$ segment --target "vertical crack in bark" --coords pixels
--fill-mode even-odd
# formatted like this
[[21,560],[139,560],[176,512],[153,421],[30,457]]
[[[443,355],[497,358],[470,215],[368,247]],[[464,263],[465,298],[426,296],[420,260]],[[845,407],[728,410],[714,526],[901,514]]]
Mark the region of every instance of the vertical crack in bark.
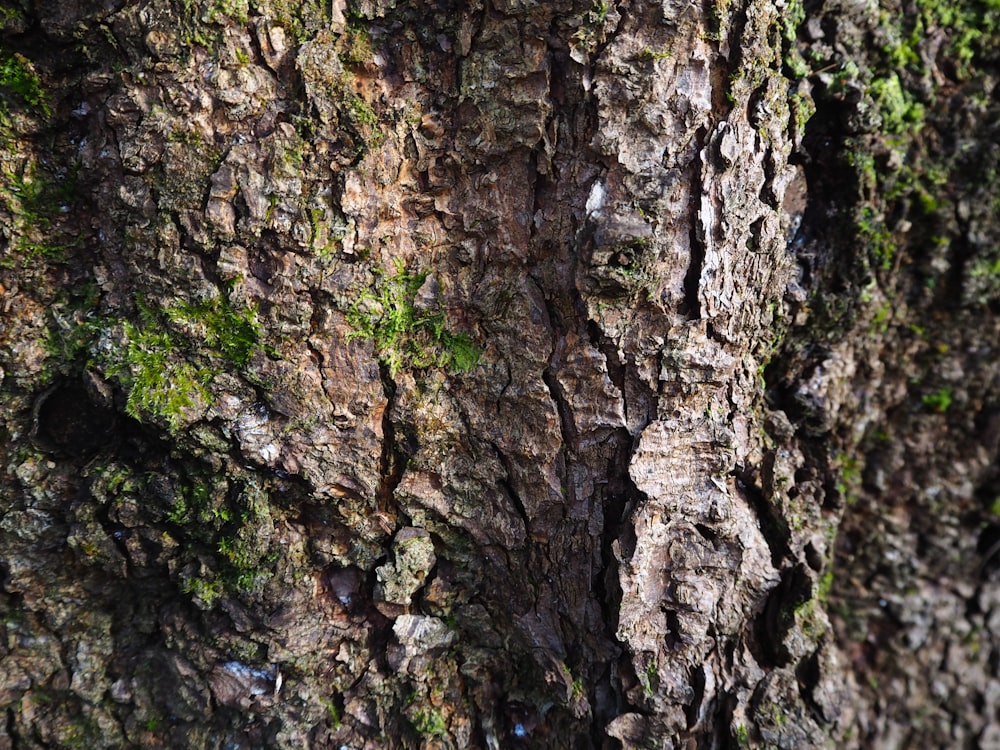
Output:
[[6,732],[10,741],[10,746],[11,750],[20,750],[21,746],[20,736],[17,731],[16,725],[15,712],[13,708],[9,708],[6,712]]
[[511,481],[515,474],[509,458],[506,454],[495,442],[489,443],[495,452],[503,467],[507,477],[499,482],[501,487],[516,509],[524,525],[529,540],[531,536],[531,520],[522,499]]
[[[617,635],[619,610],[622,599],[618,559],[613,545],[624,533],[630,513],[641,499],[641,493],[636,487],[629,473],[629,466],[638,438],[622,426],[607,440],[612,446],[613,456],[608,465],[602,499],[601,571],[595,577],[607,639],[619,649],[616,658],[607,665],[598,689],[605,691],[609,699],[608,704],[596,706],[592,728],[592,737],[597,745],[604,743],[607,737],[605,728],[610,721],[625,711],[635,709],[625,696],[616,662],[624,652]],[[626,369],[613,342],[603,332],[595,321],[589,320],[587,326],[591,344],[604,355],[610,379],[622,396],[623,414],[628,415],[628,400],[626,396]]]
[[126,572],[126,577],[131,578],[135,573],[129,552],[122,535],[124,527],[110,519],[110,503],[106,503],[95,511],[94,516],[107,537],[123,558]]
[[705,192],[703,181],[704,168],[702,155],[705,145],[707,129],[703,127],[697,131],[697,156],[694,161],[690,198],[689,215],[690,226],[689,231],[690,259],[684,282],[684,300],[687,318],[691,320],[700,320],[702,316],[701,304],[699,297],[702,271],[706,255],[705,231],[712,231],[711,227],[703,227],[701,220],[701,202]]
[[791,556],[787,526],[781,517],[769,504],[752,470],[740,467],[733,472],[737,488],[757,517],[760,529],[769,548],[772,564],[775,568],[780,570],[783,560]]
[[[619,0],[615,4],[615,9],[618,15],[618,19],[614,27],[605,33],[605,38],[596,47],[589,60],[590,64],[588,67],[588,80],[593,82],[598,65],[606,49],[614,42],[624,26],[625,20],[628,17],[630,8],[630,0]],[[587,99],[594,100],[588,89],[588,91],[586,95]]]
[[[607,375],[624,400],[626,374],[613,344],[589,317],[586,304],[577,286],[583,237],[578,225],[594,174],[578,162],[580,147],[588,151],[598,123],[596,98],[582,86],[581,75],[592,79],[601,55],[622,28],[628,3],[618,3],[622,16],[592,57],[585,73],[570,62],[568,49],[551,48],[550,96],[560,104],[546,126],[562,137],[552,158],[551,174],[560,176],[561,181],[550,181],[535,173],[532,184],[534,213],[556,210],[560,216],[546,216],[562,237],[569,236],[574,240],[558,252],[548,245],[544,230],[532,230],[531,244],[541,250],[544,261],[531,275],[542,291],[552,337],[550,360],[541,375],[559,419],[563,457],[560,467],[566,513],[564,524],[571,535],[543,546],[533,544],[533,554],[548,558],[581,548],[591,551],[580,565],[565,568],[561,575],[587,567],[590,584],[582,598],[558,603],[563,628],[573,633],[572,656],[585,671],[576,676],[585,678],[585,696],[589,701],[589,731],[591,747],[608,746],[607,724],[627,708],[617,662],[622,652],[616,636],[620,599],[614,544],[635,491],[627,472],[634,440],[625,428],[610,428],[607,436],[581,431],[571,394],[564,393],[561,369],[574,367],[566,360],[582,353],[588,344],[605,358]],[[599,623],[574,621],[572,612],[592,610]],[[587,476],[592,490],[578,485],[577,475]],[[584,507],[591,521],[576,516]],[[580,181],[567,190],[567,177]],[[548,559],[544,564],[559,566],[559,559]]]
[[380,483],[377,492],[377,510],[382,513],[392,513],[394,525],[398,527],[400,517],[406,515],[395,500],[395,492],[401,481],[405,467],[405,461],[397,441],[396,426],[392,419],[392,414],[395,401],[396,385],[389,372],[388,365],[379,362],[379,371],[386,399],[385,409],[382,418],[383,440],[379,466]]
[[[563,394],[550,366],[543,371],[542,376],[543,381],[546,385],[559,417],[563,446],[574,452],[577,441],[577,432],[574,425],[572,411]],[[568,477],[563,477],[564,482],[568,482]]]

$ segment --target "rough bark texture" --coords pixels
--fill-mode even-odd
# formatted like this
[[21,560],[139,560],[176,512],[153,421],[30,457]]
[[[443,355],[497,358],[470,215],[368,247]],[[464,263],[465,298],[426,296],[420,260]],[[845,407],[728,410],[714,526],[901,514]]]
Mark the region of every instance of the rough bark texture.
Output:
[[0,748],[61,747],[573,747],[1000,747],[997,631],[1000,626],[1000,435],[996,141],[994,7],[977,5],[732,2],[471,2],[279,0],[23,1],[0,8],[2,315],[0,322],[0,617]]

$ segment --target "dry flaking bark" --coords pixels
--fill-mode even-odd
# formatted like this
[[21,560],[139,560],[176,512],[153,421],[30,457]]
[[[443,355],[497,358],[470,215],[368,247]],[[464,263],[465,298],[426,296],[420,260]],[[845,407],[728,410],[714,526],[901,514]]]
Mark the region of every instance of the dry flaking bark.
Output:
[[[996,423],[995,306],[989,38],[949,69],[947,39],[962,34],[927,3],[904,10],[939,40],[893,79],[887,51],[912,29],[869,6],[736,3],[325,2],[274,0],[13,3],[2,14],[4,314],[0,335],[4,504],[1,519],[0,747],[796,747],[996,744]],[[922,159],[907,177],[902,156]]]

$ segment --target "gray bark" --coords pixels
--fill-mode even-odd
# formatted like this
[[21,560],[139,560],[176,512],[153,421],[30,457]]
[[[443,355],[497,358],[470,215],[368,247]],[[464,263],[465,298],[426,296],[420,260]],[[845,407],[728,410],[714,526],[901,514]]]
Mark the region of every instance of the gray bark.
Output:
[[997,715],[997,317],[992,10],[969,3],[950,16],[928,2],[887,14],[865,5],[623,3],[222,0],[23,2],[1,15],[3,318],[0,322],[0,609],[7,639],[0,641],[0,748],[57,747],[992,747],[1000,743]]

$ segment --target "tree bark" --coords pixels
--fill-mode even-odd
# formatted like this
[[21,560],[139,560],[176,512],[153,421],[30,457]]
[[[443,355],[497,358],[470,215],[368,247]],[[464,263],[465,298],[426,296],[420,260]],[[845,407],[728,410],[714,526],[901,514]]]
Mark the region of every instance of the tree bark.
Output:
[[995,9],[973,1],[949,10],[924,0],[898,7],[750,0],[722,3],[322,0],[21,0],[0,10],[2,229],[0,604],[7,639],[0,641],[0,747],[629,748],[1000,747],[996,709],[1000,599],[998,282]]

